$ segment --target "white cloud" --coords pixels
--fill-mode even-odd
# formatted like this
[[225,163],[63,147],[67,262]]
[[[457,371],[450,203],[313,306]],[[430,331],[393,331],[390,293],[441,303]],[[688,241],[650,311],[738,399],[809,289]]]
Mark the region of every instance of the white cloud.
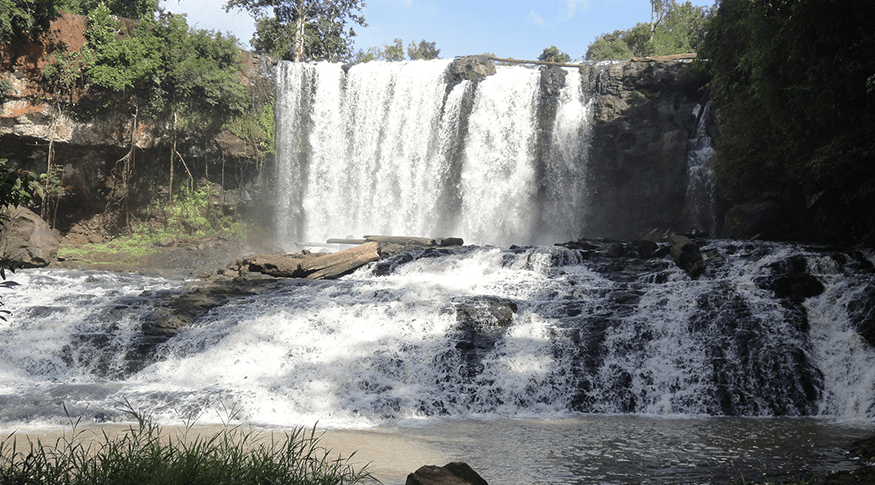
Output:
[[533,9],[529,14],[528,19],[539,25],[544,25],[545,22],[543,18],[538,15]]
[[579,6],[581,10],[587,6],[588,0],[566,0],[567,6],[567,17],[571,19],[576,13]]

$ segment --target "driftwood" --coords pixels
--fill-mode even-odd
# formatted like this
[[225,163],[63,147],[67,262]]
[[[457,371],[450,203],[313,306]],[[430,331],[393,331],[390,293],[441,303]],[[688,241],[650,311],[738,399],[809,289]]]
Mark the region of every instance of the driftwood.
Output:
[[369,242],[358,246],[335,253],[327,254],[304,260],[301,265],[302,270],[307,274],[306,279],[332,279],[345,275],[366,264],[380,259],[379,242]]
[[[527,64],[542,65],[564,67],[580,67],[587,64],[575,63],[565,63],[546,61],[520,60],[511,58],[501,58],[493,56],[486,56],[492,61],[516,64]],[[692,59],[696,57],[697,53],[688,53],[686,54],[680,54],[663,56],[641,57],[633,57],[630,61],[637,62],[662,62]]]
[[487,56],[487,58],[494,61],[507,63],[518,64],[528,64],[543,65],[563,67],[580,67],[586,64],[572,63],[564,63],[547,61],[520,60],[512,58],[501,58],[493,56]]
[[328,244],[356,244],[356,246],[339,252],[327,254],[312,254],[306,251],[299,254],[264,254],[251,256],[237,262],[235,268],[276,277],[286,277],[316,279],[333,279],[350,273],[362,266],[405,251],[411,246],[450,246],[463,244],[462,238],[440,238],[436,239],[400,236],[365,236],[365,239],[329,239]]
[[446,246],[463,245],[463,240],[460,238],[439,238],[433,239],[429,238],[402,236],[389,236],[367,235],[362,239],[353,239],[331,238],[326,241],[327,244],[338,244],[357,245],[364,244],[368,242],[374,242],[407,245],[440,246]]

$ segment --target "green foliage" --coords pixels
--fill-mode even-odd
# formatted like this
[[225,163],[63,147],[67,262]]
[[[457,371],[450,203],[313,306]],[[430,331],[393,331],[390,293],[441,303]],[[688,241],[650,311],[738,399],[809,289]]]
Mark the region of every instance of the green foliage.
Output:
[[589,46],[585,56],[586,60],[592,60],[596,61],[603,60],[626,60],[634,57],[634,53],[622,37],[623,31],[616,31],[611,34],[604,34],[600,36]]
[[309,61],[323,60],[337,62],[349,60],[352,53],[351,48],[352,39],[356,34],[352,27],[347,28],[348,23],[366,26],[364,17],[357,12],[366,6],[362,0],[228,0],[225,5],[226,12],[235,9],[245,9],[256,19],[256,32],[252,43],[257,53],[266,53],[286,60]]
[[[353,63],[360,63],[374,61],[389,61],[391,62],[404,61],[405,57],[403,45],[403,40],[399,38],[395,38],[392,45],[385,44],[381,47],[371,47],[366,51],[361,50],[357,51],[353,57]],[[428,42],[423,40],[418,43],[412,41],[407,48],[407,53],[410,60],[430,60],[439,58],[440,49],[436,48],[435,42]]]
[[4,206],[9,204],[20,205],[28,205],[38,197],[42,197],[42,191],[38,175],[33,172],[23,171],[10,167],[7,160],[0,158],[0,206]]
[[230,117],[242,114],[250,104],[247,89],[239,80],[240,68],[240,56],[236,38],[204,30],[189,29],[184,16],[163,12],[155,18],[144,17],[136,25],[131,36],[119,39],[117,33],[121,24],[102,3],[89,14],[88,43],[81,54],[86,60],[85,77],[97,98],[116,99],[100,95],[106,92],[121,93],[128,102],[132,113],[141,109],[148,115],[163,117],[176,112],[190,126],[208,130],[220,128]]
[[143,90],[147,89],[150,83],[157,77],[162,66],[162,52],[165,46],[154,33],[154,24],[145,18],[137,24],[133,36],[123,39],[116,39],[105,32],[110,21],[108,8],[97,8],[89,17],[89,26],[93,25],[97,28],[90,46],[94,51],[94,63],[88,68],[87,75],[91,84],[110,91],[122,92],[136,88]]
[[261,156],[275,152],[275,138],[276,132],[273,101],[272,100],[252,112],[238,114],[233,117],[226,123],[225,128],[242,140],[246,141]]
[[[831,0],[802,0],[774,2],[742,0],[721,0],[717,14],[711,19],[700,56],[708,60],[701,65],[712,75],[711,89],[720,103],[722,134],[714,164],[724,188],[724,195],[736,203],[770,200],[786,209],[787,214],[797,218],[798,237],[875,239],[875,155],[872,135],[875,131],[875,96],[869,89],[875,61],[869,54],[875,47],[875,5]],[[815,206],[806,208],[806,196],[821,194]]]
[[384,60],[389,61],[404,61],[404,52],[403,41],[399,38],[395,38],[392,46],[384,44],[383,49]]
[[411,60],[431,60],[439,58],[440,50],[436,48],[436,42],[428,42],[423,39],[418,44],[414,41],[411,41],[407,48],[408,58]]
[[540,54],[538,60],[543,61],[550,62],[563,63],[567,63],[571,61],[571,56],[564,52],[559,50],[556,46],[552,46],[548,48],[545,48],[541,55]]
[[152,421],[149,416],[134,410],[127,404],[122,410],[137,421],[126,431],[114,437],[104,433],[96,443],[82,430],[77,429],[80,418],[71,421],[72,429],[55,443],[45,444],[28,440],[12,435],[0,443],[0,485],[13,484],[51,485],[60,484],[76,485],[131,484],[196,485],[207,484],[246,485],[254,484],[335,485],[377,482],[364,467],[357,470],[348,462],[352,457],[332,457],[332,452],[322,447],[316,431],[299,427],[283,433],[270,433],[269,440],[255,432],[245,431],[240,427],[227,425],[221,431],[200,435],[193,426],[196,417],[190,418],[188,425],[179,433],[168,433]]
[[4,43],[16,38],[22,38],[39,33],[46,27],[51,20],[57,17],[64,4],[63,0],[0,0],[0,43]]
[[150,17],[159,10],[159,0],[67,0],[64,8],[71,12],[86,15],[98,8],[106,8],[112,15],[132,19],[138,19],[144,17]]
[[651,25],[647,23],[638,23],[633,27],[623,31],[619,30],[601,35],[589,46],[584,58],[591,61],[612,60],[625,60],[634,57],[659,56],[695,52],[699,49],[706,27],[706,22],[711,13],[710,8],[693,6],[689,1],[679,4],[674,0],[662,2],[653,8],[659,7],[661,18],[658,23],[654,22],[654,29],[651,33]]
[[240,55],[235,38],[203,30],[189,31],[184,17],[171,14],[162,14],[154,33],[163,40],[164,50],[162,58],[162,81],[160,85],[160,93],[170,109],[182,111],[188,119],[195,119],[200,126],[210,125],[217,128],[233,116],[242,114],[250,104],[247,89],[238,79],[240,64]]

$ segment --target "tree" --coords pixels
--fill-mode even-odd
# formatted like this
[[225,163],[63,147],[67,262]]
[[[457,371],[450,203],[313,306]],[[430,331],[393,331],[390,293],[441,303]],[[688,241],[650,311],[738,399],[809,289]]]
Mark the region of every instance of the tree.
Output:
[[571,57],[566,53],[559,50],[556,46],[552,46],[548,48],[545,48],[541,55],[539,56],[538,60],[543,61],[550,62],[563,63],[567,63],[571,61]]
[[[710,8],[693,6],[689,1],[679,4],[674,0],[662,0],[653,5],[651,24],[639,23],[629,29],[601,35],[588,47],[585,59],[594,61],[627,59],[634,57],[656,56],[696,52],[704,34],[707,20],[711,12]],[[620,43],[625,44],[625,49]]]
[[384,44],[383,49],[383,59],[387,61],[397,62],[398,61],[402,61],[405,59],[404,54],[403,40],[399,38],[395,38],[392,45],[388,45]]
[[590,44],[585,55],[585,59],[594,61],[609,60],[625,60],[634,57],[634,55],[628,44],[623,38],[623,31],[616,31],[611,34],[603,34],[597,37],[595,41]]
[[407,48],[408,58],[411,60],[431,60],[439,58],[440,50],[436,48],[436,42],[428,42],[423,39],[418,44],[413,41],[411,41]]
[[[233,9],[246,9],[256,20],[269,18],[268,12],[272,12],[275,22],[261,22],[266,31],[256,31],[256,35],[262,39],[260,45],[273,45],[273,51],[290,51],[292,60],[299,62],[306,60],[327,60],[338,61],[349,57],[351,40],[356,34],[351,26],[347,31],[346,26],[348,21],[366,27],[365,18],[358,13],[366,4],[361,0],[228,0],[225,6],[226,11]],[[280,47],[279,42],[285,43],[291,39],[291,45]]]
[[57,17],[64,4],[63,0],[0,0],[0,42],[5,43],[14,38],[20,38],[38,33],[47,26],[50,21]]
[[834,0],[755,1],[745,0],[721,0],[717,12],[710,20],[699,56],[708,60],[700,64],[712,75],[711,90],[719,103],[722,130],[713,162],[726,198],[736,204],[769,201],[795,222],[796,233],[782,236],[835,239],[875,241],[875,147],[871,141],[875,128],[875,96],[868,83],[875,69],[875,60],[868,54],[875,50],[875,5]]
[[651,8],[650,33],[650,42],[653,42],[657,26],[661,23],[674,3],[674,0],[650,0]]
[[[370,47],[365,51],[360,49],[353,55],[353,62],[357,63],[361,63],[379,60],[393,62],[404,61],[405,59],[403,44],[403,40],[396,37],[391,45],[385,44],[381,47]],[[435,43],[422,40],[418,44],[413,41],[408,45],[407,52],[410,60],[430,60],[439,58],[440,49],[437,49]]]
[[67,0],[63,9],[76,13],[87,15],[103,4],[110,12],[113,15],[131,19],[139,19],[145,16],[151,16],[159,10],[159,0]]

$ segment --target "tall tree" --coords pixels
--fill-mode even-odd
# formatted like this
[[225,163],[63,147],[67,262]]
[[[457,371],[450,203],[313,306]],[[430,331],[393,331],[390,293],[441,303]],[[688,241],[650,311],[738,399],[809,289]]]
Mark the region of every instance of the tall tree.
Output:
[[572,61],[570,55],[560,50],[556,46],[552,46],[548,48],[545,48],[539,56],[538,60],[542,61],[560,63],[567,63]]
[[431,60],[439,58],[440,50],[436,48],[436,42],[428,42],[423,39],[418,44],[414,41],[411,41],[407,49],[408,56],[410,60]]
[[656,56],[696,52],[700,44],[705,31],[707,18],[712,14],[712,9],[706,7],[694,6],[688,1],[679,4],[674,0],[661,0],[658,5],[653,4],[651,24],[640,23],[629,29],[600,35],[588,48],[585,56],[586,60],[628,59],[632,57]]
[[657,26],[660,24],[667,14],[671,6],[674,2],[674,0],[650,0],[651,8],[650,35],[650,41],[653,42]]
[[[340,60],[349,56],[351,40],[356,34],[353,28],[346,29],[347,23],[351,23],[366,26],[364,16],[358,13],[366,4],[361,0],[228,0],[224,7],[228,11],[232,9],[244,9],[257,19],[265,30],[256,32],[262,45],[269,44],[274,46],[274,51],[283,50],[291,53],[291,59],[297,62],[308,60]],[[286,46],[276,45],[281,41],[286,42],[290,40],[292,45]],[[270,12],[275,21],[264,21],[271,17]]]

